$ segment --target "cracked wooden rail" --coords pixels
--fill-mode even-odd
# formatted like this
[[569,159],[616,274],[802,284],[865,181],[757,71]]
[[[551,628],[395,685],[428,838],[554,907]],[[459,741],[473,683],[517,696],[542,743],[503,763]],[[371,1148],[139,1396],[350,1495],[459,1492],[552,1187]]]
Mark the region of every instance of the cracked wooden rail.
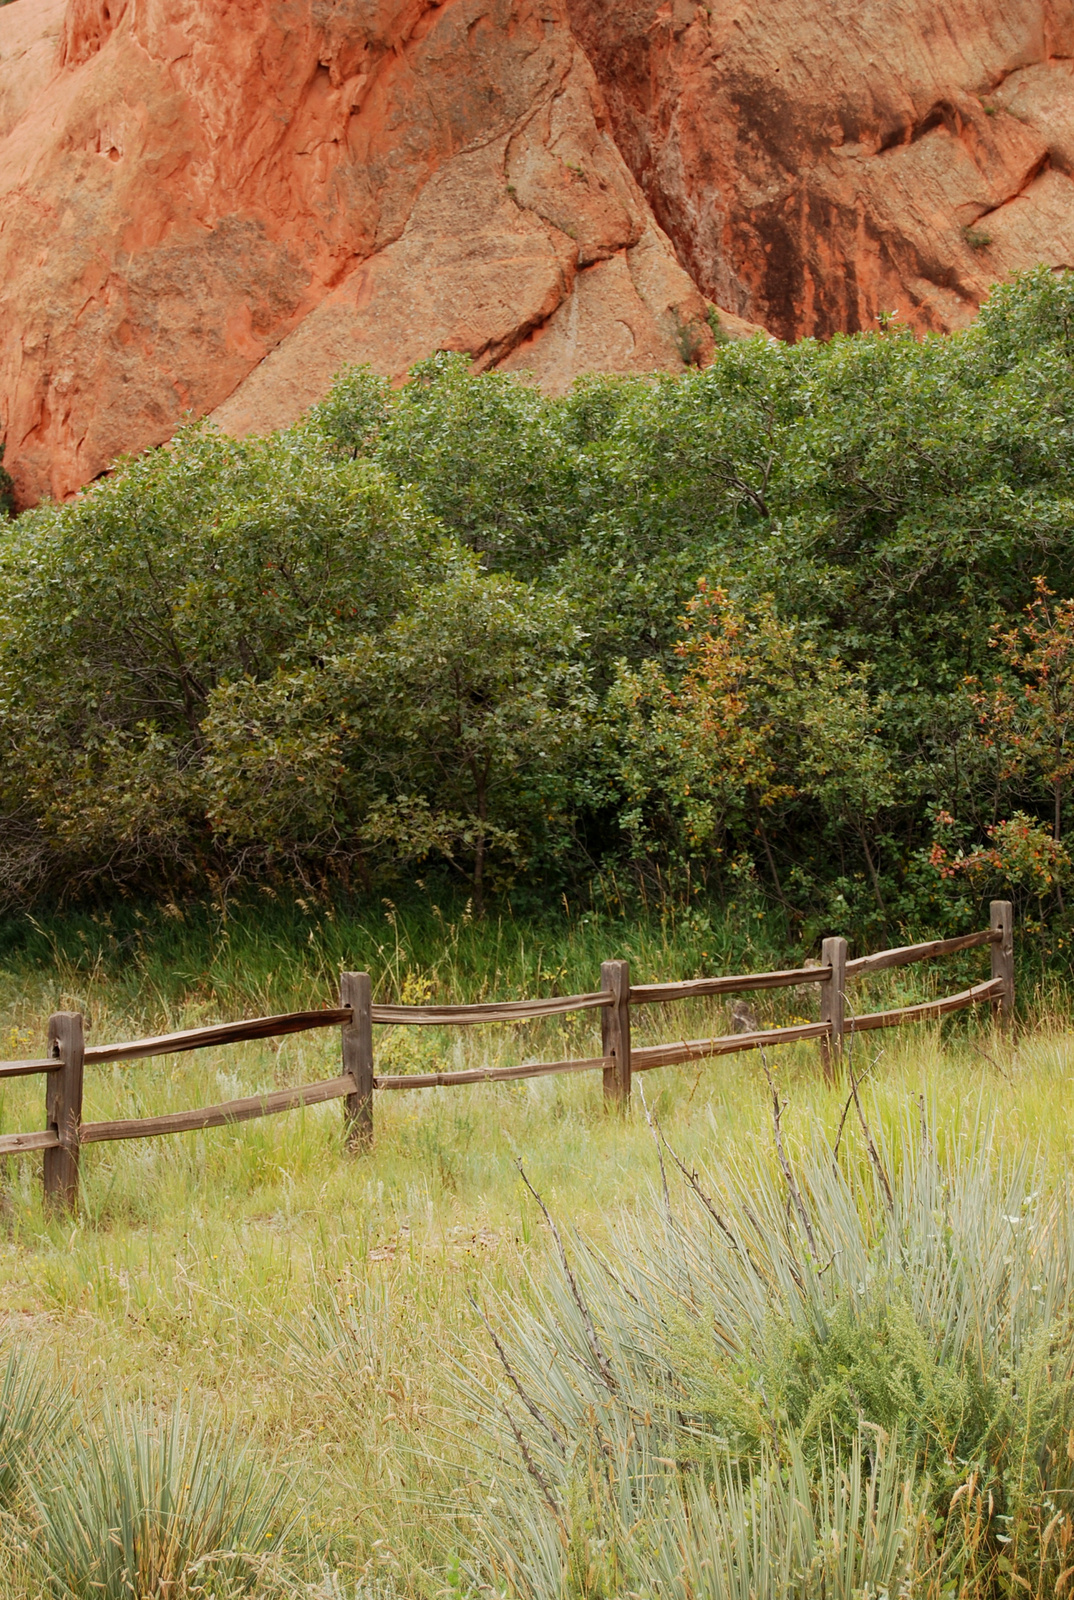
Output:
[[[992,902],[990,927],[972,934],[896,948],[848,961],[844,938],[825,939],[819,966],[631,986],[627,961],[604,962],[598,991],[517,1001],[421,1006],[373,1005],[369,974],[343,973],[339,1006],[216,1024],[114,1044],[84,1046],[84,1020],[79,1013],[56,1013],[49,1021],[49,1054],[35,1060],[0,1062],[0,1080],[39,1074],[46,1077],[46,1129],[0,1136],[0,1157],[43,1152],[46,1199],[52,1206],[73,1207],[77,1197],[80,1150],[88,1144],[204,1130],[343,1099],[348,1143],[356,1150],[372,1143],[374,1093],[522,1081],[550,1075],[602,1071],[605,1100],[622,1111],[630,1101],[632,1073],[750,1050],[817,1040],[826,1074],[833,1077],[845,1035],[934,1019],[987,1002],[1006,1020],[1014,1003],[1013,922],[1010,902]],[[132,1062],[196,1050],[284,1036],[329,1027],[341,1028],[342,1073],[331,1079],[198,1108],[142,1118],[92,1122],[82,1121],[83,1077],[86,1065]],[[526,1062],[516,1066],[418,1074],[375,1074],[373,1026],[460,1027],[543,1019],[590,1010],[600,1011],[602,1053],[591,1057]],[[819,986],[820,1020],[631,1049],[631,1007],[778,988],[805,988]],[[855,1016],[847,1007],[847,983],[853,978],[986,946],[991,950],[992,977],[950,996],[884,1011]]]

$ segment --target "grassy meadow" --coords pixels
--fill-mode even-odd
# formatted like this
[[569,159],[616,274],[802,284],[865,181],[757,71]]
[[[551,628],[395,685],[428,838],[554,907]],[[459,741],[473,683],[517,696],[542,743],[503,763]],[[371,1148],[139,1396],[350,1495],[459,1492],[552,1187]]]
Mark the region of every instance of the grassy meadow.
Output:
[[[517,1169],[520,1160],[574,1259],[615,1261],[626,1237],[652,1240],[692,1199],[668,1151],[664,1202],[659,1149],[639,1103],[625,1122],[603,1113],[598,1074],[378,1096],[374,1151],[355,1157],[344,1152],[338,1103],[206,1133],[88,1148],[78,1220],[42,1214],[39,1155],[0,1165],[0,1361],[37,1359],[38,1409],[56,1403],[64,1470],[40,1440],[22,1450],[21,1482],[4,1494],[5,1437],[0,1425],[0,1595],[185,1595],[247,1592],[345,1596],[653,1593],[652,1583],[609,1566],[612,1535],[600,1533],[601,1560],[569,1558],[557,1578],[531,1553],[549,1542],[536,1524],[551,1504],[564,1550],[597,1535],[593,1505],[565,1532],[563,1497],[518,1423],[504,1433],[503,1367],[481,1313],[525,1351],[527,1319],[551,1316],[564,1283],[554,1234]],[[340,967],[370,968],[378,998],[409,1001],[508,998],[596,987],[601,958],[628,956],[635,982],[768,966],[788,957],[764,920],[685,913],[627,918],[613,905],[538,923],[422,904],[347,914],[265,900],[263,907],[102,911],[7,927],[0,945],[0,1019],[5,1057],[38,1052],[51,1009],[82,1008],[94,1042],[231,1016],[329,1002]],[[986,1015],[864,1037],[856,1045],[865,1122],[897,1189],[915,1127],[937,1162],[1035,1174],[1033,1183],[1059,1195],[1074,1154],[1074,1043],[1054,990],[1026,983],[1015,1035],[999,1035]],[[79,1493],[124,1471],[132,1450],[170,1417],[193,1430],[172,1444],[181,1485],[225,1456],[237,1465],[263,1553],[252,1566],[191,1565],[182,1577],[101,1580],[76,1553],[57,1564],[59,1511],[44,1487],[66,1471]],[[671,1149],[714,1195],[733,1171],[764,1192],[780,1182],[764,1064],[757,1053],[648,1073],[637,1079]],[[178,1109],[335,1075],[339,1036],[326,1032],[87,1071],[87,1120]],[[598,1023],[586,1013],[562,1021],[465,1030],[376,1030],[381,1070],[434,1070],[594,1052]],[[837,1145],[848,1087],[823,1084],[814,1045],[772,1051],[767,1062],[785,1100],[781,1133],[793,1169]],[[984,968],[982,951],[934,967],[903,970],[861,986],[861,1009],[961,988]],[[726,1003],[636,1012],[636,1043],[729,1029]],[[0,1132],[42,1126],[42,1082],[11,1081],[0,1099]],[[816,995],[805,989],[756,996],[758,1017],[778,1022],[815,1015]],[[1005,1594],[993,1546],[989,1574],[947,1589],[937,1567],[914,1594]],[[867,1134],[852,1108],[838,1141],[852,1170],[870,1179]],[[68,1482],[77,1537],[94,1546],[92,1517]],[[775,1577],[758,1593],[851,1594],[851,1588],[779,1588]],[[802,1190],[820,1217],[827,1202],[811,1177]],[[702,1222],[677,1221],[675,1239],[691,1238]],[[532,1554],[514,1572],[510,1549]],[[1071,1297],[1056,1287],[1055,1317]]]

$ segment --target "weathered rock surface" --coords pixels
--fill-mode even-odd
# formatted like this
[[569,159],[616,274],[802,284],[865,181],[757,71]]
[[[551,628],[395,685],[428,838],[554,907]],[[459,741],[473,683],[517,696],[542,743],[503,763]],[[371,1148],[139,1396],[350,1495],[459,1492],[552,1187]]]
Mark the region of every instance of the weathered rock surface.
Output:
[[1042,260],[1059,267],[1074,264],[1074,8],[1068,0],[859,0],[750,0],[568,0],[571,21],[604,89],[617,143],[702,292],[787,339],[874,327],[879,313],[896,311],[918,329],[949,330],[970,321],[992,281]]
[[[397,238],[348,273],[212,415],[223,427],[239,433],[283,424],[322,395],[340,366],[361,361],[396,379],[431,349],[470,351],[481,367],[496,365],[531,371],[548,390],[564,390],[580,372],[676,370],[712,351],[706,303],[678,263],[608,135],[600,129],[601,107],[588,65],[563,32],[556,41],[568,46],[549,86],[544,76],[508,126],[493,129],[430,174]],[[565,345],[559,330],[567,322],[577,331],[574,343]],[[650,255],[660,262],[659,272],[641,269]],[[618,268],[613,290],[607,276]]]
[[953,329],[969,320],[995,278],[1039,260],[1074,265],[1074,5],[1062,0],[719,0],[152,0],[18,0],[0,9],[0,429],[21,502],[73,493],[117,457],[167,439],[184,414],[209,415],[236,433],[281,425],[319,397],[341,365],[364,360],[395,379],[433,349],[467,350],[479,365],[527,371],[554,392],[585,370],[678,370],[712,351],[707,302],[717,302],[732,337],[760,322],[786,338],[873,326],[879,313],[897,311],[917,328]]
[[[608,133],[601,94],[555,0],[228,0],[19,0],[0,11],[0,426],[20,501],[69,494],[125,452],[166,440],[185,413],[214,413],[227,428],[260,430],[292,420],[345,362],[366,360],[395,377],[437,347],[470,351],[482,366],[502,360],[528,339],[535,359],[560,386],[576,374],[553,319],[572,304],[586,364],[618,370],[682,369],[683,328],[694,359],[712,347],[705,302],[680,266]],[[595,326],[606,312],[588,277],[611,261],[623,268],[615,287],[623,333],[608,356]],[[662,258],[663,272],[630,271],[639,251]],[[543,358],[539,331],[548,325],[556,356]]]

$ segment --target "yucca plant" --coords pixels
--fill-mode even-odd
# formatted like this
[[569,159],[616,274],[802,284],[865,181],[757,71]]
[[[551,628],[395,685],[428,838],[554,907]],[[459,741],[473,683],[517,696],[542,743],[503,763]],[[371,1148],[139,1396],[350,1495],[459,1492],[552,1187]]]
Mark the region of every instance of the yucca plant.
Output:
[[43,1376],[38,1359],[26,1349],[14,1345],[9,1352],[0,1377],[0,1510],[10,1505],[37,1449],[53,1435],[64,1413],[65,1407],[61,1395]]
[[249,1591],[281,1544],[280,1487],[272,1487],[233,1432],[215,1435],[205,1414],[176,1409],[162,1417],[150,1405],[105,1405],[92,1426],[77,1429],[63,1451],[53,1453],[30,1484],[41,1527],[40,1555],[47,1583],[58,1600],[183,1600],[197,1596],[228,1596]]
[[898,1592],[901,1571],[916,1593],[982,1597],[1063,1588],[1074,1534],[1074,1214],[1065,1188],[1048,1192],[1040,1166],[1027,1154],[1007,1165],[993,1157],[986,1127],[941,1153],[927,1131],[910,1120],[839,1158],[816,1136],[768,1163],[757,1154],[687,1178],[684,1206],[657,1194],[621,1220],[603,1253],[575,1239],[554,1273],[495,1306],[488,1319],[503,1372],[500,1386],[467,1388],[492,1430],[497,1489],[479,1510],[472,1571],[488,1581],[487,1549],[502,1581],[529,1598],[608,1594],[849,1596]]
[[787,1440],[783,1461],[766,1450],[756,1470],[747,1474],[724,1460],[711,1475],[677,1473],[668,1462],[648,1461],[648,1470],[620,1474],[605,1460],[598,1467],[591,1457],[557,1516],[537,1515],[532,1500],[494,1500],[476,1524],[480,1559],[470,1565],[475,1588],[489,1584],[523,1600],[606,1600],[795,1600],[877,1600],[910,1592],[909,1584],[929,1566],[929,1524],[892,1448],[870,1456],[867,1443],[857,1442],[845,1462],[830,1454],[811,1464],[793,1439]]

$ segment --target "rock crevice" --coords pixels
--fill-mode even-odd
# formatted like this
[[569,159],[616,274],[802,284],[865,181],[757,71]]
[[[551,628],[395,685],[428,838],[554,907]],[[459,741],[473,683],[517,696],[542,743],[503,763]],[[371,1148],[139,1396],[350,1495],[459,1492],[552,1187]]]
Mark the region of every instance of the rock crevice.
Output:
[[[1062,266],[1074,251],[1074,187],[1067,193],[1074,152],[1074,92],[1067,59],[1074,50],[1074,9],[1051,0],[867,0],[852,9],[830,0],[803,9],[797,0],[763,0],[747,9],[737,0],[715,0],[705,8],[675,7],[654,0],[567,0],[571,21],[605,92],[617,143],[682,261],[704,294],[790,338],[869,328],[891,311],[919,330],[949,330],[967,323],[996,278],[1040,261]],[[998,236],[985,246],[966,239],[967,223],[1012,205]]]

